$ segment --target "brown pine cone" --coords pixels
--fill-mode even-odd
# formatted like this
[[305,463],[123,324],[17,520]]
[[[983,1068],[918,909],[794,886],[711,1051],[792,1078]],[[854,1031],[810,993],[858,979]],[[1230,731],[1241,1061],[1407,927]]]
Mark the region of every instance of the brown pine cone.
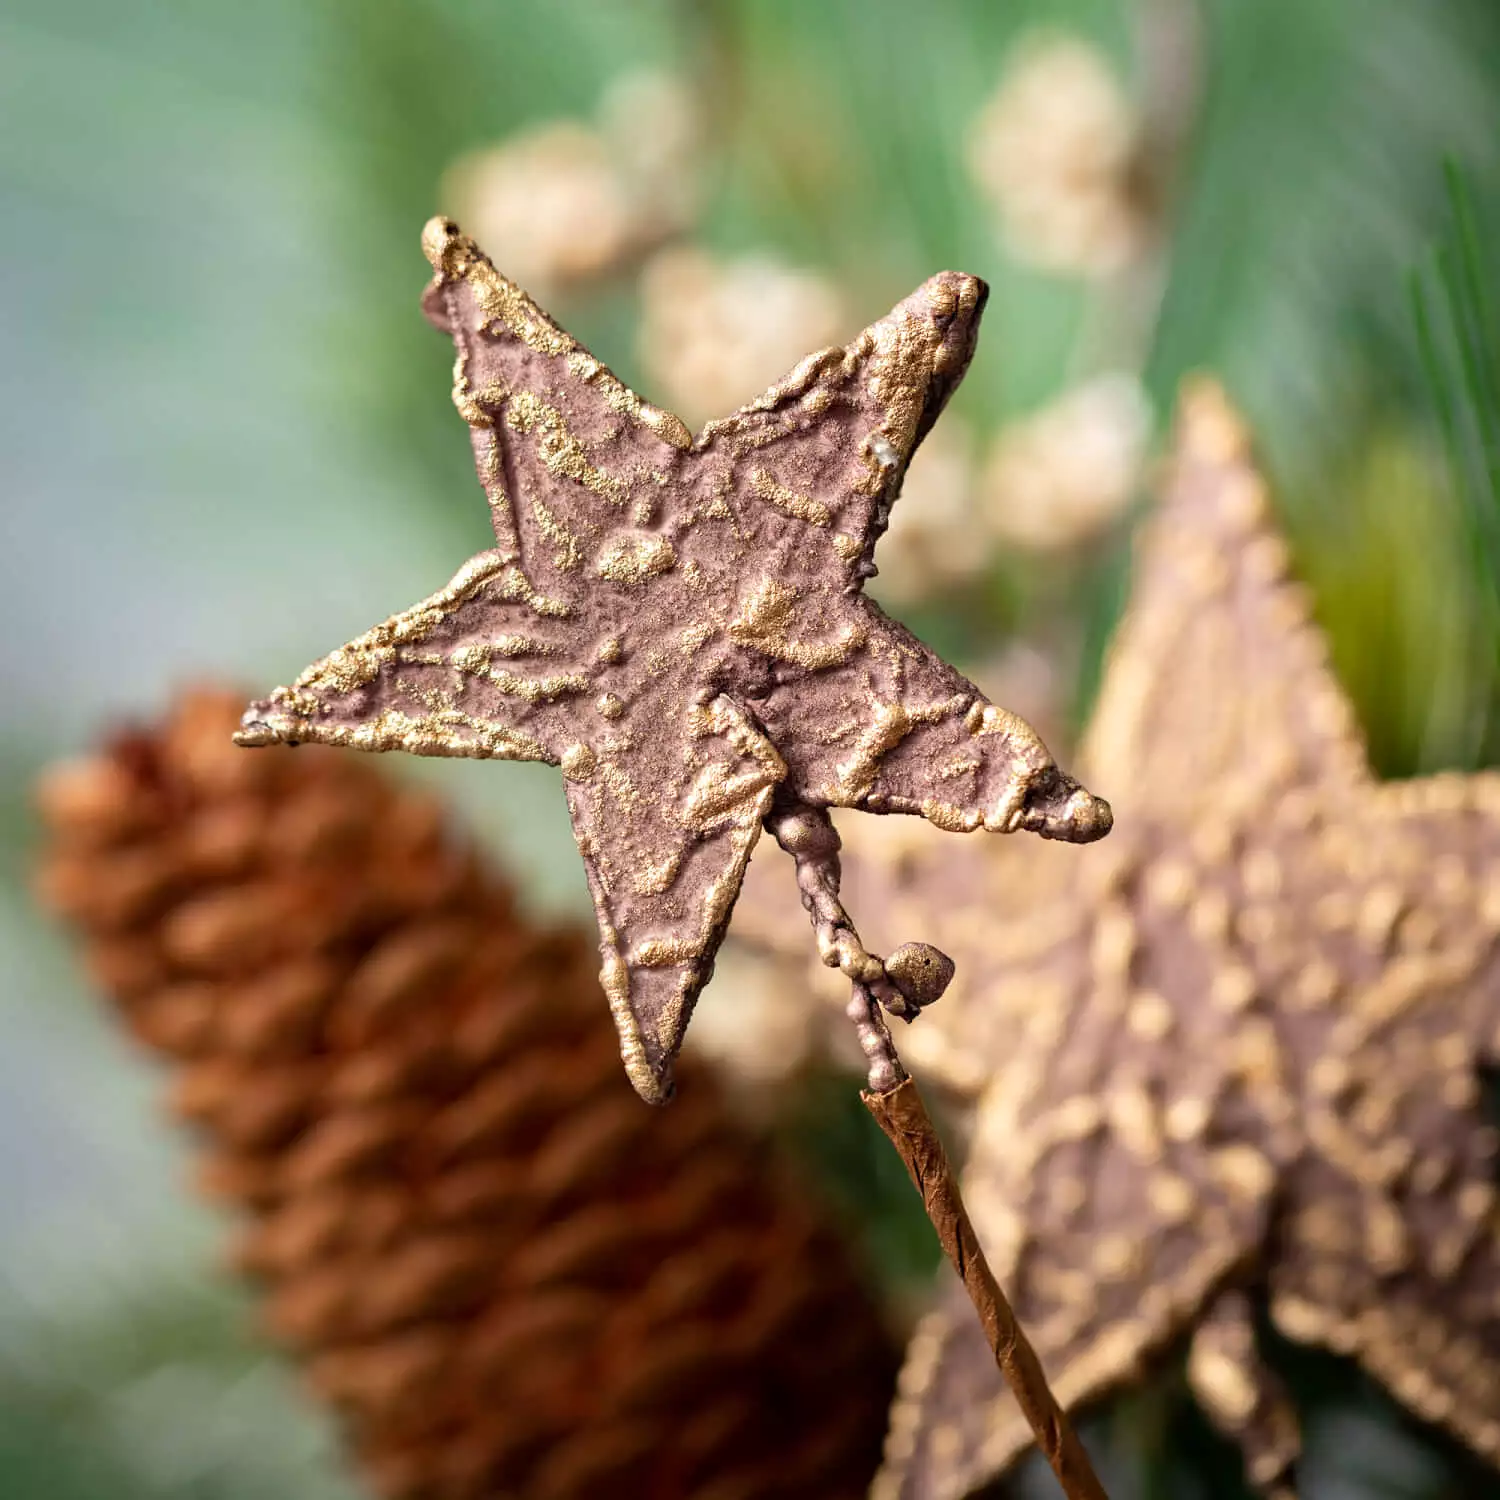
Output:
[[202,1132],[205,1187],[249,1211],[235,1261],[263,1284],[268,1327],[297,1352],[315,1389],[341,1411],[358,1458],[382,1495],[411,1500],[625,1496],[653,1500],[862,1495],[876,1466],[894,1363],[878,1318],[840,1249],[802,1197],[734,1124],[710,1077],[682,1064],[678,1101],[663,1111],[641,1105],[624,1078],[591,944],[576,931],[540,928],[517,911],[504,885],[446,837],[435,804],[341,751],[245,752],[230,745],[239,698],[197,693],[183,701],[160,731],[120,737],[102,756],[51,771],[39,796],[53,838],[40,879],[47,900],[83,933],[91,970],[139,1038],[177,1062],[173,1108]]

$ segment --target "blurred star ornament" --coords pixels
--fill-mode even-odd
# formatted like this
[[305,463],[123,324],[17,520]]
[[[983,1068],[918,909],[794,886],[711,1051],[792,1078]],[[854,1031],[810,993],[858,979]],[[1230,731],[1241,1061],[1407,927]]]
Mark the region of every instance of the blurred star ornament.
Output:
[[325,752],[251,758],[229,743],[241,700],[201,692],[182,698],[162,724],[118,738],[105,752],[51,769],[39,795],[48,831],[41,886],[83,939],[90,969],[135,1034],[170,1065],[174,1111],[198,1133],[204,1187],[243,1212],[235,1260],[257,1282],[265,1323],[338,1415],[371,1491],[390,1500],[591,1500],[598,1495],[859,1500],[876,1465],[895,1363],[878,1314],[809,1196],[736,1121],[704,1072],[664,1118],[644,1112],[620,1075],[585,933],[528,921],[507,886],[447,831],[434,803],[356,758]]
[[498,546],[469,560],[445,589],[330,655],[247,711],[238,742],[250,746],[309,741],[369,749],[559,764],[599,921],[604,983],[631,1083],[652,1102],[669,1097],[671,1063],[713,961],[763,820],[796,858],[808,901],[817,903],[820,956],[899,1015],[924,1003],[863,948],[838,903],[829,806],[918,814],[948,831],[1029,829],[1046,837],[1087,842],[1109,830],[1110,810],[1060,771],[1030,726],[997,706],[861,594],[909,460],[966,370],[986,289],[974,277],[941,272],[845,347],[813,353],[756,401],[692,436],[677,417],[644,403],[557,326],[447,219],[431,220],[422,244],[436,272],[423,308],[458,346],[453,400],[468,424]]
[[[1480,1098],[1481,1072],[1500,1058],[1500,776],[1451,774],[1405,783],[1375,783],[1302,590],[1287,580],[1287,557],[1240,424],[1217,389],[1202,383],[1184,394],[1173,481],[1141,544],[1134,589],[1080,759],[1088,775],[1108,767],[1123,816],[1107,843],[1064,859],[984,843],[953,848],[872,825],[852,830],[845,887],[877,933],[918,925],[958,959],[958,977],[946,1001],[912,1028],[905,1050],[918,1071],[970,1098],[974,1110],[965,1188],[975,1221],[1064,1405],[1073,1411],[1136,1380],[1179,1339],[1188,1340],[1188,1381],[1209,1415],[1243,1449],[1248,1477],[1266,1495],[1289,1496],[1300,1437],[1292,1406],[1256,1353],[1252,1309],[1262,1303],[1282,1335],[1353,1357],[1416,1415],[1440,1424],[1491,1462],[1500,1462],[1500,1225],[1494,1182],[1496,1135]],[[971,1495],[1019,1459],[1030,1439],[955,1288],[912,1340],[876,1496],[944,1500]]]

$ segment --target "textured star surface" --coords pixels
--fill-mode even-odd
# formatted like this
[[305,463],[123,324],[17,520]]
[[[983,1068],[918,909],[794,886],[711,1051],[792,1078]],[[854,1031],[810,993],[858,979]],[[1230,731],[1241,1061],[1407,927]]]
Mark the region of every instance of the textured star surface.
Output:
[[453,399],[468,426],[498,545],[469,560],[445,588],[321,660],[248,711],[237,739],[247,746],[306,741],[435,755],[547,761],[560,766],[601,929],[602,975],[631,1081],[647,1099],[662,1100],[694,1000],[709,974],[751,851],[771,807],[914,813],[947,830],[1031,831],[1081,843],[1108,831],[1110,810],[1062,774],[1030,726],[997,706],[861,594],[910,457],[962,376],[972,354],[986,287],[974,277],[941,272],[847,346],[813,353],[754,403],[692,436],[679,419],[640,400],[497,270],[451,221],[432,220],[422,242],[435,273],[423,309],[457,346]]
[[[1216,388],[1199,384],[1185,395],[1171,477],[1138,549],[1134,588],[1079,761],[1081,775],[1107,778],[1118,827],[1098,848],[1022,859],[997,842],[940,845],[890,824],[847,829],[844,890],[876,942],[917,927],[957,961],[954,987],[902,1037],[907,1062],[971,1102],[964,1191],[983,1244],[1064,1405],[1074,1410],[1136,1379],[1173,1346],[1188,1345],[1188,1379],[1208,1414],[1243,1447],[1249,1478],[1266,1493],[1290,1494],[1299,1442],[1293,1410],[1255,1354],[1254,1311],[1263,1307],[1284,1336],[1353,1356],[1415,1414],[1445,1426],[1485,1458],[1500,1463],[1500,1231],[1494,1183],[1496,1138],[1481,1101],[1481,1076],[1500,1048],[1500,776],[1456,775],[1377,784],[1274,524],[1241,427]],[[903,1376],[877,1496],[956,1500],[1006,1471],[1031,1440],[956,1285],[916,1333]],[[738,930],[780,944],[787,896],[764,877],[749,890]]]

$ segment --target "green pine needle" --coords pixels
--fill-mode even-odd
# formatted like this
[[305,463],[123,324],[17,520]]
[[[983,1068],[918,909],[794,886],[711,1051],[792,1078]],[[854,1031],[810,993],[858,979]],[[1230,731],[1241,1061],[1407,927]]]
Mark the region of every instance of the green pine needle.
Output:
[[1500,701],[1500,329],[1494,320],[1487,288],[1487,257],[1471,186],[1462,165],[1451,159],[1444,165],[1450,218],[1441,240],[1411,276],[1410,293],[1416,334],[1447,466],[1447,483],[1466,544],[1467,571],[1472,592],[1472,649],[1476,701],[1474,747],[1476,761],[1493,758],[1497,705]]

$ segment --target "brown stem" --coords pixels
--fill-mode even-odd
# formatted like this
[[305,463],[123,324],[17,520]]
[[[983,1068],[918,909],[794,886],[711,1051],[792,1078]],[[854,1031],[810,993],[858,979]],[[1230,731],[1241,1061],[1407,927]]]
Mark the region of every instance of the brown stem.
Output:
[[913,1080],[908,1077],[887,1092],[861,1092],[865,1105],[900,1154],[917,1189],[947,1257],[957,1271],[976,1310],[999,1369],[1009,1385],[1063,1491],[1070,1500],[1108,1500],[1105,1492],[1068,1418],[1051,1391],[1039,1361],[984,1256],[941,1141]]
[[816,933],[821,957],[851,978],[852,995],[848,1010],[867,1064],[868,1089],[860,1097],[904,1161],[944,1251],[963,1282],[998,1364],[1068,1500],[1107,1500],[1107,1496],[1066,1415],[1050,1389],[1037,1356],[988,1265],[961,1198],[958,1184],[939,1136],[916,1087],[901,1063],[877,998],[890,984],[880,960],[865,950],[840,899],[839,838],[826,811],[783,798],[767,818],[766,827],[796,862],[799,888]]

